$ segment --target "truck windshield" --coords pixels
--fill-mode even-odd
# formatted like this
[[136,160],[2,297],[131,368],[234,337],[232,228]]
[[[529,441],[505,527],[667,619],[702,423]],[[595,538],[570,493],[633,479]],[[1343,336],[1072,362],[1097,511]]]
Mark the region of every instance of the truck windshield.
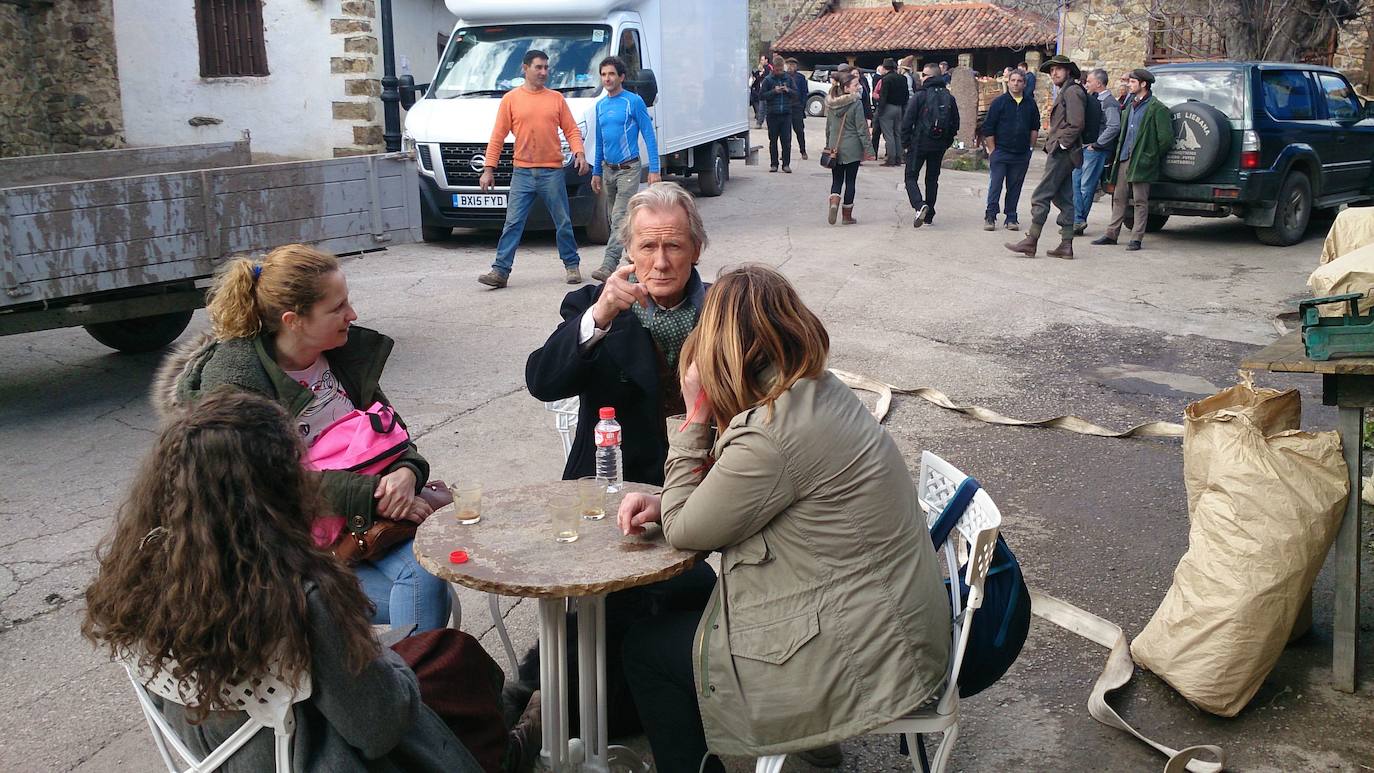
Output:
[[1201,69],[1175,71],[1165,70],[1156,73],[1157,80],[1153,87],[1153,94],[1166,106],[1171,107],[1190,100],[1204,103],[1219,110],[1233,121],[1245,122],[1248,116],[1245,100],[1246,90],[1243,71],[1232,69]]
[[596,66],[609,52],[610,28],[603,25],[569,24],[508,25],[459,28],[451,38],[438,68],[434,87],[428,92],[428,97],[442,99],[498,96],[523,84],[522,60],[527,50],[536,49],[549,54],[550,72],[546,86],[570,96],[585,97],[594,96],[601,88]]

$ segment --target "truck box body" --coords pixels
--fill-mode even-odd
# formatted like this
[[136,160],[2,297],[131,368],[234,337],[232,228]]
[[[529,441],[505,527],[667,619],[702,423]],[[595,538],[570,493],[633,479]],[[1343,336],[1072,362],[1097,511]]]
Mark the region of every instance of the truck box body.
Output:
[[[709,167],[716,143],[723,153],[742,158],[747,150],[747,6],[745,0],[698,3],[669,0],[547,0],[543,2],[448,0],[447,6],[459,19],[426,95],[411,108],[406,119],[406,134],[416,143],[426,234],[454,226],[499,228],[504,221],[511,166],[505,151],[495,170],[496,190],[483,194],[476,183],[488,160],[483,158],[502,94],[521,83],[519,63],[525,51],[536,47],[550,54],[549,87],[561,90],[582,133],[590,164],[594,154],[595,102],[603,95],[598,70],[599,61],[612,53],[628,61],[630,86],[642,69],[653,72],[658,96],[650,107],[665,173],[689,176]],[[586,227],[594,242],[606,225],[605,205],[590,189],[590,175],[578,175],[570,153],[565,155],[564,170],[573,224]],[[529,225],[534,228],[551,226],[546,210],[536,203]],[[710,169],[712,183],[726,171]],[[507,136],[507,152],[514,139]]]

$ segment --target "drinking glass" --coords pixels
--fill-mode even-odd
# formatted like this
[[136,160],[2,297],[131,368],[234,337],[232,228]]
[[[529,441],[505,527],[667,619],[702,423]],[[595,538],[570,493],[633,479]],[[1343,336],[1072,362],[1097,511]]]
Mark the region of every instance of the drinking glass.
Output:
[[472,525],[481,521],[481,495],[482,491],[480,483],[468,483],[450,486],[450,491],[454,498],[454,507],[458,522],[463,525]]
[[594,476],[586,476],[578,479],[577,484],[578,497],[580,502],[580,514],[582,519],[592,521],[598,521],[605,518],[606,512],[607,487],[605,480]]
[[554,496],[549,503],[551,516],[551,523],[554,540],[559,543],[568,543],[575,542],[579,537],[579,530],[581,507],[579,498],[574,494]]

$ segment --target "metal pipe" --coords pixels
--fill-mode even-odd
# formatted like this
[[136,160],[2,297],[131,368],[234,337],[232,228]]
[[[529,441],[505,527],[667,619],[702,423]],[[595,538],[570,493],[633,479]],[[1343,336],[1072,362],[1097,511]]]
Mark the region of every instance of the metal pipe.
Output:
[[400,96],[395,68],[392,11],[391,0],[380,0],[380,12],[382,32],[382,54],[383,70],[381,99],[383,106],[385,148],[387,152],[397,152],[401,150],[400,109]]

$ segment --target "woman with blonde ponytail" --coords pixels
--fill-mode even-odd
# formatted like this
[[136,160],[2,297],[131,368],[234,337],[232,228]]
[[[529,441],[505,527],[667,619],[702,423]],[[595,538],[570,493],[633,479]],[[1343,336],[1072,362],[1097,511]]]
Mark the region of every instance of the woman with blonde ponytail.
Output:
[[[153,392],[154,406],[165,416],[178,416],[210,390],[225,384],[272,397],[286,409],[307,448],[325,429],[354,410],[379,402],[390,405],[378,382],[394,342],[382,334],[352,324],[357,318],[350,303],[346,280],[336,257],[304,245],[296,244],[276,248],[259,262],[248,258],[233,259],[216,278],[207,301],[212,331],[174,351],[160,369]],[[331,511],[351,526],[370,525],[377,518],[422,522],[432,511],[417,494],[429,477],[429,465],[412,443],[387,468],[374,475],[332,469],[319,473]],[[407,540],[379,558],[358,563],[356,572],[376,610],[374,622],[423,631],[445,626],[450,609],[447,585],[420,567]],[[327,545],[339,536],[337,525],[330,534],[316,534]]]

